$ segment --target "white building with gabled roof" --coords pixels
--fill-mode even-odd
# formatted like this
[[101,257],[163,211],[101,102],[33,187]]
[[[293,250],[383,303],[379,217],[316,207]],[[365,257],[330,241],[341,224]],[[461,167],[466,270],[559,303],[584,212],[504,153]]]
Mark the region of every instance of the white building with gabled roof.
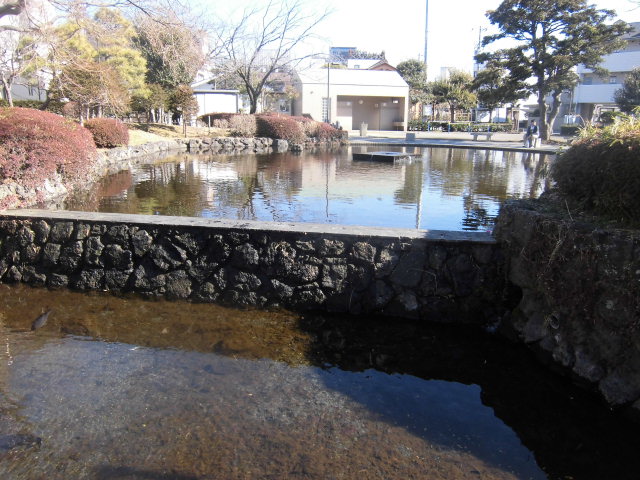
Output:
[[344,130],[359,129],[362,123],[368,124],[368,130],[406,130],[407,126],[409,99],[409,86],[397,71],[313,68],[297,73],[294,85],[297,95],[293,103],[293,115],[309,114],[314,120],[326,121],[332,123],[338,122]]

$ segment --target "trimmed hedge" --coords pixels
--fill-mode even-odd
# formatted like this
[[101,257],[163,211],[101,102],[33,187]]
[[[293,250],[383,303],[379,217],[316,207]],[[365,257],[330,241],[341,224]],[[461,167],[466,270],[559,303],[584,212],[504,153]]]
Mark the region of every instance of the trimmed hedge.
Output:
[[627,224],[640,225],[640,210],[637,205],[640,194],[640,121],[632,119],[603,129],[587,127],[581,131],[581,138],[575,141],[572,146],[558,157],[551,168],[551,174],[560,193],[582,208],[615,220],[621,220]]
[[80,125],[55,114],[39,110],[23,108],[0,108],[0,144],[3,149],[0,166],[0,179],[18,183],[28,188],[41,187],[46,179],[52,178],[57,172],[69,184],[84,181],[95,159],[96,149],[91,133]]
[[267,137],[275,139],[281,139],[286,140],[291,143],[303,143],[306,137],[302,125],[293,118],[289,116],[285,116],[270,114],[264,114],[256,116],[257,124],[257,135],[261,137]]
[[95,143],[98,148],[111,148],[128,145],[129,139],[129,134],[127,126],[117,119],[103,118],[94,118],[86,121],[84,125],[91,133]]
[[237,114],[230,117],[228,121],[228,127],[232,136],[237,137],[251,138],[257,136],[257,121],[255,115],[243,114]]

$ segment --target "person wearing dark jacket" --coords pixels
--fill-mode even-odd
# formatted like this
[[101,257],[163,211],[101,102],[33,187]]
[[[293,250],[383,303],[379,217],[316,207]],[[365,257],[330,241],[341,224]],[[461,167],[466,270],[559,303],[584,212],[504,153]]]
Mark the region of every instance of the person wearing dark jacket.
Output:
[[536,147],[537,139],[539,138],[538,127],[535,120],[532,120],[526,131],[524,138],[524,147],[527,148]]

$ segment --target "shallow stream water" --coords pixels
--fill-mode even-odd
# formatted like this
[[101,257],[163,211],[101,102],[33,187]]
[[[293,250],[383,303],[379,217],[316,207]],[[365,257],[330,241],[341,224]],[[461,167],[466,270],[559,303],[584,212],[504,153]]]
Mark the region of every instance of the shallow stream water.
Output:
[[[353,318],[230,309],[212,305],[194,304],[0,285],[0,478],[8,480],[57,479],[361,479],[633,479],[640,470],[636,429],[608,411],[590,394],[567,385],[568,381],[539,366],[527,350],[468,326],[420,325],[397,319]],[[30,332],[31,322],[45,309],[53,309],[43,328]]]
[[188,216],[273,221],[284,221],[446,230],[490,230],[501,204],[505,199],[537,197],[544,190],[546,165],[551,156],[530,153],[446,148],[394,148],[411,156],[411,160],[392,163],[352,160],[352,153],[364,150],[395,149],[391,147],[355,147],[318,153],[254,155],[202,155],[182,154],[168,157],[158,162],[141,165],[104,178],[89,193],[66,201],[65,209],[76,210]]

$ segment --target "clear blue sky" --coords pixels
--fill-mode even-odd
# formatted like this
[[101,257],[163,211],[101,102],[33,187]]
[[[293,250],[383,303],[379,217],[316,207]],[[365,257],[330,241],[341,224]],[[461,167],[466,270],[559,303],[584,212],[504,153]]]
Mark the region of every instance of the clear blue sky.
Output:
[[[366,0],[362,1],[324,0],[335,12],[317,31],[324,37],[325,46],[354,46],[367,51],[385,51],[392,65],[410,58],[423,58],[426,0]],[[478,41],[479,28],[490,28],[485,12],[498,6],[502,0],[429,0],[429,40],[428,63],[431,77],[440,73],[440,67],[449,66],[471,71],[473,66],[473,50]],[[640,0],[599,0],[591,2],[599,8],[614,9],[621,19],[629,22],[640,21]]]
[[[384,50],[392,65],[411,58],[422,58],[424,48],[426,0],[307,0],[308,8],[306,12],[328,8],[334,12],[316,29],[318,37],[307,49],[327,53],[330,46],[356,47],[362,50],[377,52]],[[453,67],[472,72],[474,48],[478,42],[479,30],[491,27],[484,13],[498,6],[502,0],[429,0],[429,47],[428,60],[430,77],[438,76],[441,67]],[[620,18],[628,22],[640,22],[640,0],[591,0],[597,7],[615,10]],[[265,6],[266,0],[235,0],[231,2],[214,1],[199,1],[208,10],[222,18],[228,17],[233,11],[237,12],[248,6]]]

